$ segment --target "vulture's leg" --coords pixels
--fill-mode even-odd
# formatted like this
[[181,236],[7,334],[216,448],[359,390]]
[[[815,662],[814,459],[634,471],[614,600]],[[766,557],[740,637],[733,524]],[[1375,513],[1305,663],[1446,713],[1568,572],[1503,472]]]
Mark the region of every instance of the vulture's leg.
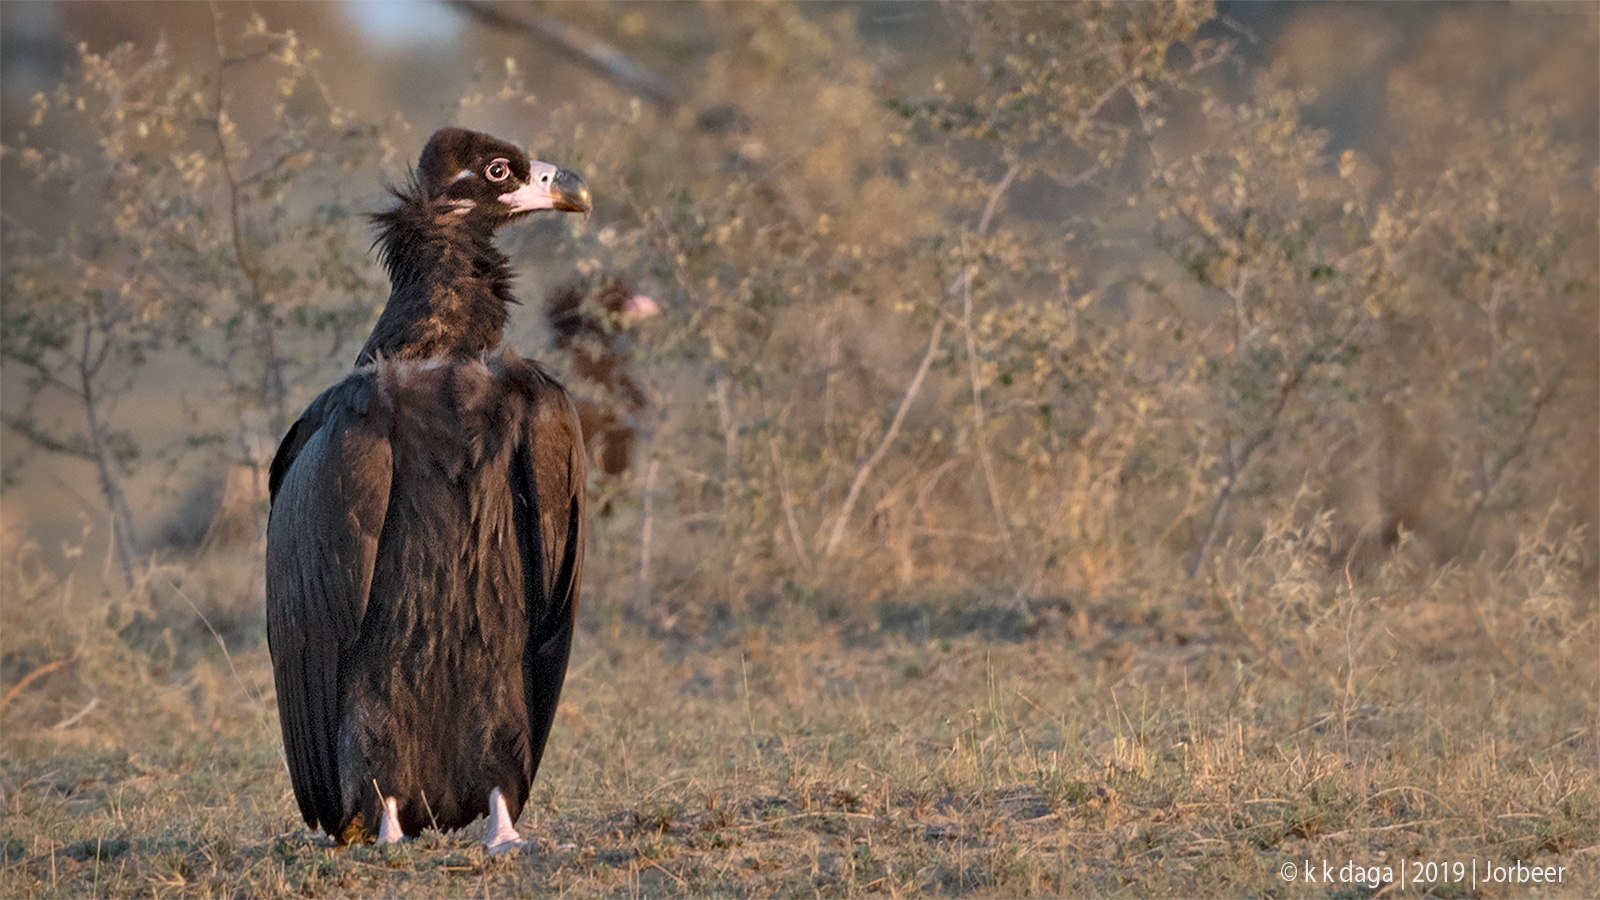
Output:
[[403,840],[404,836],[398,820],[398,812],[397,799],[393,797],[382,797],[383,811],[377,842],[379,844],[397,843]]
[[490,819],[488,833],[485,840],[485,845],[489,854],[494,855],[522,848],[527,844],[515,829],[503,796],[498,786],[491,791],[489,804],[490,808]]

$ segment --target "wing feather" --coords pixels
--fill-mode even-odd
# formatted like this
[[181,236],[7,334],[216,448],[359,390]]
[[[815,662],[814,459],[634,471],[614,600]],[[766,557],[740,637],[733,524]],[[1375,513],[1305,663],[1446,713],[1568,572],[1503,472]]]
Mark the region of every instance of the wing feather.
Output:
[[530,730],[529,781],[536,775],[561,693],[574,632],[585,544],[586,470],[582,436],[576,412],[564,389],[533,363],[520,361],[507,367],[505,378],[528,398],[528,416],[511,459],[510,483],[528,613],[529,635],[523,661],[524,683]]
[[372,582],[375,559],[388,505],[393,471],[389,411],[371,373],[357,372],[324,393],[293,426],[279,448],[271,468],[272,505],[267,536],[267,623],[285,750],[296,797],[305,822],[334,834],[341,827],[346,805],[341,796],[337,747],[341,718],[341,662],[358,637]]

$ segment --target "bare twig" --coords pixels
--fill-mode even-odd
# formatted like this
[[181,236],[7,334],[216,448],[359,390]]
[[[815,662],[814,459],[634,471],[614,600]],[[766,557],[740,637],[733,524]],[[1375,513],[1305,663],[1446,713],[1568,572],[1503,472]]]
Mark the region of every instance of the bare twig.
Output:
[[1298,680],[1283,661],[1279,653],[1267,645],[1246,622],[1244,614],[1237,607],[1230,592],[1219,592],[1219,600],[1233,622],[1240,632],[1263,659],[1268,661],[1280,676],[1290,681]]
[[1436,824],[1444,818],[1439,819],[1409,821],[1380,826],[1343,830],[1320,835],[1321,840],[1325,841],[1346,838],[1358,835],[1380,833],[1416,827],[1421,825]]
[[805,546],[793,500],[787,469],[783,462],[775,436],[769,436],[769,447],[779,486],[781,503],[792,542],[802,569],[809,570],[813,565]]
[[1502,642],[1498,636],[1499,630],[1487,617],[1481,604],[1469,598],[1467,602],[1474,612],[1476,621],[1480,627],[1481,632],[1508,667],[1538,693],[1547,695],[1548,691],[1547,685],[1538,678],[1529,665],[1525,663]]
[[908,386],[893,420],[874,450],[858,469],[845,499],[835,519],[829,539],[823,554],[824,559],[831,557],[843,537],[849,517],[858,498],[873,469],[881,459],[896,437],[910,408],[918,393],[936,355],[946,321],[941,317],[935,323],[927,348],[916,372]]
[[17,697],[33,682],[44,675],[75,663],[74,659],[69,658],[55,661],[42,665],[33,670],[7,692],[3,699],[0,699],[0,708],[3,708],[10,703]]
[[1343,333],[1331,341],[1318,342],[1299,359],[1279,388],[1275,403],[1263,426],[1235,453],[1231,446],[1231,440],[1225,443],[1222,452],[1227,469],[1222,487],[1213,503],[1200,543],[1188,567],[1188,577],[1193,578],[1203,564],[1219,525],[1222,513],[1258,450],[1276,435],[1281,417],[1291,397],[1303,383],[1311,368],[1321,357],[1326,349],[1346,344],[1362,322],[1357,320]]
[[282,433],[288,426],[286,407],[288,390],[283,371],[284,363],[270,316],[261,315],[270,305],[263,268],[252,261],[245,252],[241,208],[241,182],[235,172],[230,149],[225,105],[224,76],[229,63],[220,10],[215,0],[210,0],[217,61],[214,126],[219,148],[219,160],[229,193],[229,218],[231,242],[237,265],[249,285],[249,305],[260,326],[263,361],[261,397],[271,405],[273,429]]
[[[725,370],[719,368],[715,376],[714,393],[720,426],[722,430],[724,443],[723,456],[722,490],[725,533],[733,527],[733,508],[735,477],[739,467],[738,427],[735,423],[730,396],[730,379]],[[711,342],[714,355],[721,355],[718,343],[713,335]],[[730,543],[733,536],[729,532]]]
[[1517,442],[1510,448],[1484,472],[1480,476],[1479,494],[1468,516],[1462,539],[1463,550],[1472,536],[1480,517],[1490,498],[1511,464],[1523,454],[1529,446],[1534,431],[1545,409],[1553,399],[1565,373],[1564,369],[1556,374],[1533,402],[1531,410],[1519,431]]
[[857,813],[841,811],[818,811],[798,813],[766,820],[748,823],[731,827],[731,830],[740,831],[750,829],[775,825],[803,819],[816,818],[847,818],[877,820],[878,815],[870,813]]
[[228,664],[233,678],[246,695],[256,702],[258,713],[262,706],[262,697],[245,682],[236,667],[224,640],[209,620],[183,589],[170,578],[163,575],[168,585],[197,615],[216,641]]
[[[24,439],[35,448],[48,452],[80,458],[89,461],[93,461],[93,456],[89,448],[57,437],[39,428],[32,419],[22,415],[0,415],[0,422]],[[79,392],[77,388],[52,376],[49,380],[51,387],[62,389],[75,394]]]
[[651,586],[651,559],[654,524],[654,506],[656,481],[660,465],[659,459],[652,458],[646,471],[642,503],[642,520],[640,542],[640,556],[635,597],[636,606],[642,610],[649,598]]
[[662,866],[639,849],[637,843],[635,843],[635,850],[637,858],[641,860],[660,871],[677,882],[680,888],[687,888],[687,883],[684,878]]
[[96,377],[108,351],[111,338],[103,337],[97,350],[94,345],[97,317],[93,304],[86,300],[83,333],[77,364],[79,397],[83,403],[89,444],[89,455],[96,467],[101,489],[111,515],[111,547],[115,552],[124,576],[125,585],[130,591],[135,587],[134,562],[138,552],[138,541],[134,528],[133,515],[122,486],[112,454],[108,430],[103,418],[106,413],[104,402],[96,390]]
[[[997,532],[1007,557],[1015,559],[1015,554],[1006,521],[1005,508],[988,451],[984,431],[985,419],[982,398],[982,383],[972,325],[972,269],[970,265],[959,278],[963,306],[962,321],[973,403],[974,436],[980,461],[996,522]],[[1002,178],[991,191],[976,232],[979,238],[986,234],[1000,199],[1021,172],[1021,163],[1013,163]]]
[[64,730],[71,727],[80,721],[99,705],[101,699],[97,696],[91,696],[90,700],[82,709],[72,716],[52,726],[54,730]]
[[672,91],[661,77],[636,63],[611,44],[569,25],[550,15],[538,14],[514,14],[504,7],[481,0],[447,0],[449,4],[475,20],[495,28],[515,32],[553,46],[588,66],[599,74],[637,92],[662,109],[670,111],[675,104]]

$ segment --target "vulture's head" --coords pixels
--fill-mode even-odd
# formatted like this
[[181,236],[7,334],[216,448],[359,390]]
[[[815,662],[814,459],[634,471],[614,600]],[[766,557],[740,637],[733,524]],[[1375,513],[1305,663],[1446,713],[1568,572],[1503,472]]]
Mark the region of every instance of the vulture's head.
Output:
[[444,128],[435,132],[421,153],[416,180],[425,201],[453,206],[454,213],[494,229],[525,214],[544,209],[588,214],[591,209],[590,193],[583,179],[575,172],[529,158],[517,146],[481,133],[457,128]]
[[598,339],[608,344],[617,336],[659,313],[660,307],[650,296],[635,291],[629,280],[617,275],[607,275],[597,283],[582,278],[555,288],[546,296],[545,311],[558,348],[565,348],[582,336]]

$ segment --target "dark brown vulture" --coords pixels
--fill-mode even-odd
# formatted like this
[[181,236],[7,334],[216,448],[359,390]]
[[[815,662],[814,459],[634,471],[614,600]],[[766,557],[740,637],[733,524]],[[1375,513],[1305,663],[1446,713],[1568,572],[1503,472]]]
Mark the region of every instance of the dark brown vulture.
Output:
[[585,540],[585,462],[579,425],[566,391],[537,364],[499,347],[511,302],[509,262],[491,243],[496,228],[538,209],[589,212],[589,192],[577,174],[529,158],[512,144],[463,129],[442,129],[433,135],[393,209],[374,216],[392,293],[351,374],[321,394],[290,429],[271,464],[266,566],[268,634],[286,755],[296,798],[305,821],[343,841],[397,841],[430,826],[449,830],[490,815],[487,843],[492,853],[524,845],[514,827],[539,765],[563,683],[573,634]]
[[581,280],[554,289],[546,297],[545,311],[556,349],[570,354],[572,375],[592,387],[595,399],[577,399],[575,403],[591,462],[598,464],[602,477],[618,478],[628,470],[638,419],[646,404],[646,397],[631,375],[632,354],[622,342],[625,332],[660,311],[651,297],[636,292],[627,281],[614,275],[602,279],[598,293],[590,300],[591,289]]

